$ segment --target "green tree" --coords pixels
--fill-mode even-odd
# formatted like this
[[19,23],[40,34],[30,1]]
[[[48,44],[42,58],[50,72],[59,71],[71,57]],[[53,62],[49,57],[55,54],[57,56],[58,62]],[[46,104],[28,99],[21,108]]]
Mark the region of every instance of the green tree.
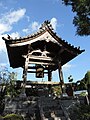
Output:
[[5,100],[4,100],[6,92],[6,83],[7,85],[9,75],[7,70],[6,67],[1,67],[0,65],[0,114],[2,114],[5,106]]
[[6,67],[2,67],[4,68],[0,68],[0,83],[2,86],[8,83],[9,81],[9,77],[10,73]]
[[[5,94],[11,95],[11,96],[14,96],[16,94],[16,90],[15,90],[15,83],[17,79],[17,73],[14,72],[9,72],[7,67],[4,66],[3,67],[0,67],[0,85],[2,92],[4,92],[3,88],[6,88]],[[1,97],[3,99],[4,96],[3,97]],[[3,94],[3,95],[5,95]]]
[[77,27],[76,34],[77,34],[81,36],[88,35],[90,35],[90,0],[62,0],[65,5],[67,6],[71,6],[72,7],[72,11],[76,13],[75,17],[74,15],[73,24]]
[[56,86],[52,87],[52,93],[57,96],[60,96],[62,93],[61,87],[59,86]]
[[77,88],[77,90],[87,90],[87,85],[85,79],[85,75],[84,78],[76,82]]
[[17,90],[15,89],[15,85],[17,78],[17,73],[13,72],[10,72],[9,74],[8,81],[9,79],[9,83],[6,85],[6,89],[7,95],[11,95],[11,97],[13,97],[17,95]]
[[[89,101],[90,102],[90,71],[87,71],[86,75],[85,73],[85,82],[87,86],[88,95]],[[89,103],[89,104],[90,104],[90,103]]]

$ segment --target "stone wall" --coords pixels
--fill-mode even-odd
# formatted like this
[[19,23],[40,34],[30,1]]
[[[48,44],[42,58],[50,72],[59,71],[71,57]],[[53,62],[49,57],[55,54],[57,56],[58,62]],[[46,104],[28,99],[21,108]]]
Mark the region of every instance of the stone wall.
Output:
[[5,116],[7,114],[12,114],[10,113],[18,114],[23,116],[25,120],[36,120],[36,119],[38,115],[37,109],[38,111],[37,100],[39,98],[35,97],[26,97],[28,98],[24,97],[26,98],[22,97],[15,97],[17,98],[13,98],[9,100],[6,98],[5,105],[5,107],[3,115]]

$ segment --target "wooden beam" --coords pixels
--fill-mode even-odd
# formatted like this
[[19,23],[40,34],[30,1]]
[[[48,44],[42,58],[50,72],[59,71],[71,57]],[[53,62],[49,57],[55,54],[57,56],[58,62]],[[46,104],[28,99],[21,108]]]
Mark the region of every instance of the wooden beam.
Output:
[[57,61],[53,61],[53,59],[49,57],[37,56],[29,56],[27,55],[26,57],[26,55],[22,55],[22,57],[26,58],[28,56],[28,59],[29,57],[29,59],[28,63],[31,64],[35,64],[48,65],[56,65]]
[[[34,66],[28,66],[28,69],[36,69],[38,67]],[[48,66],[47,68],[45,65],[44,70],[48,70]]]
[[45,85],[43,84],[49,85],[47,84],[54,85],[60,85],[60,82],[56,82],[48,81],[27,81],[27,85],[34,84],[38,84]]
[[[38,60],[52,61],[53,59],[51,57],[41,56],[30,55],[28,54],[29,59]],[[26,55],[21,55],[25,58],[28,56]]]
[[36,69],[36,66],[28,66],[28,69]]
[[47,65],[51,65],[52,66],[56,64],[52,62],[47,63],[46,61],[45,63],[41,61],[41,62],[29,61],[29,64],[34,64]]
[[[29,70],[26,72],[31,73],[36,73],[36,71],[29,71]],[[48,74],[48,72],[44,72],[44,74]]]

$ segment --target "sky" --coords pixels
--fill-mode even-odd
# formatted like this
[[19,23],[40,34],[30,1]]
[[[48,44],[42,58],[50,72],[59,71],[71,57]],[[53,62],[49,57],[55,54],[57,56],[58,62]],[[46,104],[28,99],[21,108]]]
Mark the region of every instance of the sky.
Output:
[[[66,64],[62,67],[63,71],[63,77],[65,82],[68,82],[68,78],[71,74],[72,76],[74,81],[81,80],[84,76],[87,71],[90,70],[90,36],[83,36],[83,37],[76,35],[76,27],[74,27],[73,22],[73,18],[75,14],[75,13],[72,12],[71,7],[66,7],[63,3],[62,5],[62,0],[0,0],[0,69],[5,68],[3,67],[8,67],[9,71],[13,71],[17,72],[18,78],[18,79],[22,79],[22,72],[21,68],[13,69],[10,67],[7,52],[6,47],[4,42],[2,39],[2,37],[7,37],[7,33],[8,34],[13,38],[17,37],[17,38],[26,36],[33,33],[37,31],[40,26],[45,20],[49,20],[51,23],[55,31],[59,37],[65,40],[76,47],[80,46],[80,49],[85,49],[85,52],[84,52]],[[58,74],[57,70],[53,72],[52,80],[55,81],[59,81]],[[35,76],[31,74],[30,79],[35,79]]]

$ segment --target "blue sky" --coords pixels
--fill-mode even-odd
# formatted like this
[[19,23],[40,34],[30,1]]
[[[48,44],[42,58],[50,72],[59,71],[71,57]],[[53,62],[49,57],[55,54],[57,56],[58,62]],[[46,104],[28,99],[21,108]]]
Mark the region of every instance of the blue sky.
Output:
[[[8,69],[12,71],[13,71],[13,69],[9,67],[9,63],[7,55],[7,53],[4,41],[2,40],[2,36],[7,36],[7,34],[11,35],[13,38],[18,37],[22,37],[30,34],[35,32],[45,20],[49,20],[50,21],[58,36],[75,46],[78,47],[79,45],[81,49],[85,49],[85,52],[78,56],[74,59],[70,61],[70,62],[63,66],[63,71],[64,81],[67,82],[68,82],[68,76],[72,75],[75,82],[76,81],[82,79],[87,71],[90,70],[90,36],[82,37],[75,35],[75,33],[76,29],[72,23],[73,22],[73,18],[75,14],[71,11],[71,7],[67,7],[63,5],[61,0],[18,0],[0,0],[0,65],[2,69],[2,66],[8,66]],[[58,75],[57,71],[53,73],[53,80],[56,81],[54,80],[58,81]],[[17,71],[18,75],[18,79],[21,79],[21,69],[14,69],[14,71]]]

